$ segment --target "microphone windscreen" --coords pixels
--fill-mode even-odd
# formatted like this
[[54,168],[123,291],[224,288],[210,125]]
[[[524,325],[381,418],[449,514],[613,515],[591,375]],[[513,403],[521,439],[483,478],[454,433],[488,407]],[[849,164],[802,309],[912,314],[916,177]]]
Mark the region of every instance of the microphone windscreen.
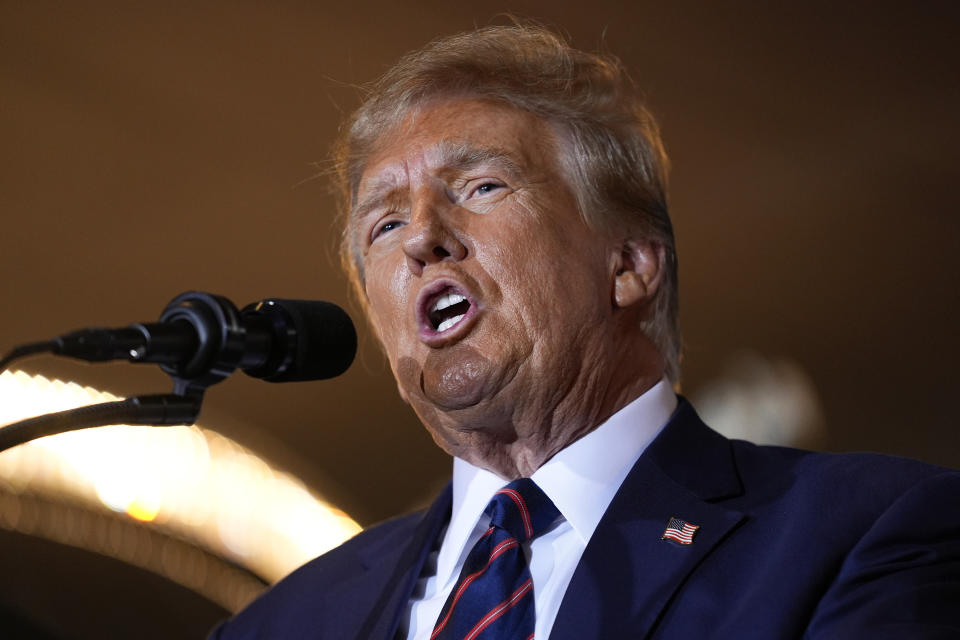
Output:
[[276,372],[268,371],[246,372],[271,382],[289,382],[328,379],[344,373],[352,363],[357,349],[357,337],[353,323],[345,311],[333,303],[321,301],[275,299],[271,298],[252,305],[260,313],[270,316],[275,329],[276,348],[285,349],[284,365]]

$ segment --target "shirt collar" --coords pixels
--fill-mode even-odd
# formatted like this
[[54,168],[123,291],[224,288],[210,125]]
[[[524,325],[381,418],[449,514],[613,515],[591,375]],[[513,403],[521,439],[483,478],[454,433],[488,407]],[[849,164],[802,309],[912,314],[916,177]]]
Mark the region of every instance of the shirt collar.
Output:
[[677,405],[677,399],[669,382],[664,379],[609,418],[605,423],[559,452],[530,476],[551,499],[579,536],[583,544],[587,543],[617,491],[641,454],[667,423]]
[[[533,474],[532,478],[553,502],[584,544],[588,542],[612,499],[635,462],[668,421],[677,405],[677,400],[669,381],[663,379],[650,389],[617,412],[602,424],[558,453]],[[437,579],[442,584],[449,580],[489,500],[508,482],[492,472],[477,467],[459,458],[454,458],[452,514],[437,561]]]

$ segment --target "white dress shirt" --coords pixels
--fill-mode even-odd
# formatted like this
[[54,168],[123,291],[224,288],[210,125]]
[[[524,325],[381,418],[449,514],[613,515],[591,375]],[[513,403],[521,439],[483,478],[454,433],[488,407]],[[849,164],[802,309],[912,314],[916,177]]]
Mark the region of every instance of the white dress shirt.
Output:
[[[536,617],[535,638],[547,639],[565,592],[581,556],[600,520],[626,476],[638,458],[667,422],[678,403],[669,381],[662,381],[619,411],[599,427],[559,452],[530,476],[554,503],[561,515],[550,530],[524,545],[533,581]],[[412,595],[401,629],[406,625],[408,640],[428,640],[444,603],[458,578],[469,551],[489,525],[489,518],[483,513],[490,498],[509,481],[454,457],[452,515],[439,547],[431,552]]]

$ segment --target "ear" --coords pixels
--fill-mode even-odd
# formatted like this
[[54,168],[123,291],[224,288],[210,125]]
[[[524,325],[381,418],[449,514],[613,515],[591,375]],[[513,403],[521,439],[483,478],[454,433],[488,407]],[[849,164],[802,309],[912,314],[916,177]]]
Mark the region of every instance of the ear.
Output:
[[639,303],[645,303],[653,297],[659,288],[665,264],[665,252],[662,245],[654,241],[636,241],[628,238],[620,245],[620,252],[615,264],[616,268],[614,278],[614,303],[619,308],[626,308]]

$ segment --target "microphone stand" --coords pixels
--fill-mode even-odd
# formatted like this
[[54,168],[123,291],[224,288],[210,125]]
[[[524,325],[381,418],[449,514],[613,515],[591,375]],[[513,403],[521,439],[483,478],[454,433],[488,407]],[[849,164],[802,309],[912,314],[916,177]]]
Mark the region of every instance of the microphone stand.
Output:
[[[0,427],[0,452],[40,437],[87,428],[119,424],[160,426],[189,425],[194,423],[199,414],[206,388],[225,379],[241,365],[245,332],[236,308],[227,298],[200,292],[185,292],[170,302],[161,316],[162,322],[186,321],[198,331],[199,343],[196,353],[187,363],[160,362],[162,369],[174,380],[173,394],[148,395],[133,397],[120,401],[102,403],[38,416]],[[22,345],[0,360],[0,372],[15,359],[52,350],[55,343],[51,341]],[[105,359],[95,352],[90,359]],[[143,353],[130,354],[139,358]]]
[[202,395],[157,394],[132,397],[122,401],[106,402],[42,415],[22,420],[0,428],[0,452],[41,437],[87,428],[120,424],[160,426],[189,425],[195,422],[202,406]]

